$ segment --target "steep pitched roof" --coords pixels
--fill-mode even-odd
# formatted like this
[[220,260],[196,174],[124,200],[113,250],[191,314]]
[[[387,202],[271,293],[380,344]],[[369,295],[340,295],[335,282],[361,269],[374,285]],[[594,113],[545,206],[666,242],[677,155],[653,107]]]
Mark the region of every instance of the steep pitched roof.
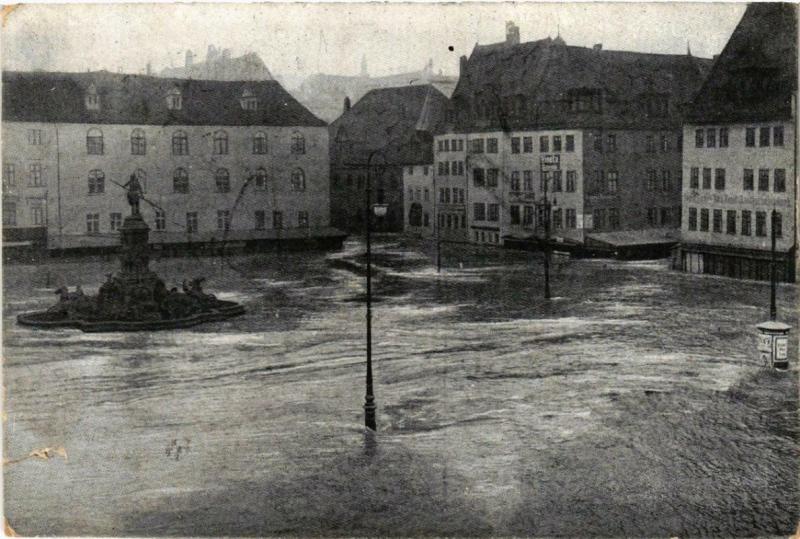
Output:
[[[647,125],[653,127],[678,125],[683,106],[689,102],[707,74],[711,61],[686,55],[667,55],[593,49],[565,45],[562,39],[546,39],[512,45],[504,43],[476,46],[466,63],[453,97],[460,128],[523,127],[550,126],[571,127],[634,127]],[[602,95],[602,114],[595,111],[570,110],[570,99],[577,93]],[[658,96],[669,99],[671,114],[654,116],[648,108],[648,100]],[[494,110],[494,117],[478,119],[475,112],[476,103],[486,100]]]
[[713,67],[709,76],[693,102],[689,112],[689,119],[700,123],[708,122],[788,119],[792,117],[792,94],[797,92],[797,5],[781,3],[755,3],[749,5],[745,13]]
[[[423,164],[432,162],[432,132],[438,129],[443,120],[447,99],[441,92],[430,84],[371,90],[348,111],[330,125],[331,159],[334,164],[365,164],[370,153],[376,149],[382,150],[387,161],[392,164]],[[428,130],[423,132],[417,128]]]
[[[275,81],[215,81],[165,78],[139,75],[117,74],[104,71],[81,73],[41,72],[4,72],[2,84],[3,120],[8,121],[25,121],[104,124],[177,125],[206,125],[323,126],[327,125],[298,102]],[[101,101],[99,110],[88,110],[85,104],[86,92],[93,84]],[[259,101],[257,110],[243,110],[240,101],[245,89],[249,89]],[[183,107],[179,110],[169,110],[165,96],[176,89],[181,92]]]

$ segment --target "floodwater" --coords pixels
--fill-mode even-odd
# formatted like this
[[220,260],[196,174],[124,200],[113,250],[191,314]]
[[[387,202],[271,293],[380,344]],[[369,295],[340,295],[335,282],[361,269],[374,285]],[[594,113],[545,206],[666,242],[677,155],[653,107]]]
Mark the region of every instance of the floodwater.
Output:
[[[673,273],[664,261],[632,262],[585,260],[556,263],[552,278],[553,300],[544,301],[540,260],[533,254],[445,248],[443,273],[437,274],[429,251],[387,238],[377,243],[373,334],[378,434],[364,433],[364,276],[330,266],[331,257],[360,261],[361,244],[352,240],[338,253],[276,253],[228,258],[166,258],[151,265],[172,287],[187,277],[206,276],[206,290],[244,304],[248,314],[232,320],[173,332],[85,334],[75,330],[40,331],[15,325],[16,314],[50,306],[56,284],[78,285],[93,293],[116,264],[111,258],[52,262],[41,266],[7,266],[4,273],[5,441],[5,512],[11,526],[23,535],[636,535],[784,535],[793,532],[798,518],[796,372],[775,376],[761,370],[755,358],[754,325],[768,318],[769,284]],[[778,289],[780,318],[796,326],[796,286],[783,284]],[[16,460],[44,447],[65,449],[66,458]],[[796,335],[789,346],[793,358],[797,351]]]

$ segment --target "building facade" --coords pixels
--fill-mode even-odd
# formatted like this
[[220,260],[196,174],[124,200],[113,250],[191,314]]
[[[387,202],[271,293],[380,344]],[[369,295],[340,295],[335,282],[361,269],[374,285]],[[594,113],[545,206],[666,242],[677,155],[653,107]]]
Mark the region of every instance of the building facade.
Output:
[[[118,75],[103,73],[78,74],[6,73],[4,77],[3,165],[5,186],[20,177],[15,171],[27,171],[25,192],[18,195],[26,200],[41,197],[44,206],[48,248],[53,250],[102,248],[116,245],[122,220],[130,212],[125,196],[125,185],[134,174],[144,189],[143,215],[151,228],[151,244],[164,245],[234,241],[253,242],[281,239],[310,239],[337,235],[329,226],[328,136],[326,126],[298,104],[274,82],[253,83],[197,81]],[[17,215],[27,225],[40,217],[26,209]],[[54,98],[44,95],[48,87],[57,89]]]
[[331,185],[331,221],[334,227],[358,233],[363,232],[365,223],[366,187],[370,184],[372,201],[388,205],[387,216],[374,224],[377,230],[388,232],[402,232],[408,215],[404,195],[404,175],[409,167],[422,170],[433,161],[432,131],[440,126],[448,98],[429,84],[372,90],[351,107],[346,106],[344,114],[330,125]]
[[682,242],[676,265],[684,271],[760,280],[770,280],[773,233],[775,237],[776,276],[780,280],[794,281],[796,271],[796,137],[797,53],[796,6],[785,4],[752,4],[748,8],[692,105],[688,123],[684,128]]
[[[710,62],[688,55],[658,55],[603,50],[600,44],[591,49],[566,45],[561,38],[519,43],[519,29],[509,22],[506,42],[476,47],[469,58],[461,57],[461,76],[447,115],[446,128],[438,133],[435,142],[436,184],[456,183],[466,192],[467,226],[463,237],[472,242],[497,244],[539,242],[546,226],[553,240],[575,245],[597,244],[614,246],[615,242],[676,243],[680,224],[682,113],[694,90],[700,85]],[[509,67],[503,70],[493,69],[499,62]]]
[[434,212],[434,193],[432,188],[433,164],[426,165],[411,165],[403,168],[403,185],[406,191],[404,197],[404,213],[405,219],[404,230],[408,235],[426,238],[432,237],[434,228],[433,220]]

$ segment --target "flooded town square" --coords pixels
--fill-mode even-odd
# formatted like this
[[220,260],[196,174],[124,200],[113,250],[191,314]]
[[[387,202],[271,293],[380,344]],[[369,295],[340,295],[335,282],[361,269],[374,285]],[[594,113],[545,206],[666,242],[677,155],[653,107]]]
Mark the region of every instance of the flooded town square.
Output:
[[8,537],[576,537],[800,537],[800,455],[798,151],[798,2],[466,2],[422,1],[106,3],[24,3],[3,8],[1,115],[3,526]]
[[[64,455],[20,460],[5,467],[6,516],[17,531],[28,535],[231,535],[785,535],[792,532],[797,511],[797,374],[765,370],[757,361],[755,325],[768,318],[769,284],[672,272],[666,260],[638,262],[569,259],[554,263],[551,281],[554,299],[544,301],[540,254],[444,244],[439,274],[431,246],[382,235],[374,246],[373,353],[378,432],[363,429],[365,319],[362,239],[350,239],[339,252],[284,252],[222,257],[157,258],[150,263],[171,288],[187,278],[205,276],[207,289],[245,306],[247,314],[231,320],[170,332],[92,334],[70,329],[43,332],[15,324],[17,314],[51,305],[55,285],[81,286],[88,293],[101,285],[112,258],[50,260],[41,265],[6,265],[4,284],[5,455],[12,460],[39,448],[63,448]],[[778,285],[778,317],[795,326],[796,286]],[[798,345],[793,335],[789,353],[795,358]]]

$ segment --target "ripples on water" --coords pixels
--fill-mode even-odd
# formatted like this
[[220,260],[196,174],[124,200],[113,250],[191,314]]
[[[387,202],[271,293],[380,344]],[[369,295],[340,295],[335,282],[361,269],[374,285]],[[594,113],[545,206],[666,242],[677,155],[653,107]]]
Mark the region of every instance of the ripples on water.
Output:
[[[249,312],[241,318],[182,331],[144,334],[85,334],[70,330],[42,332],[14,325],[20,311],[46,307],[55,299],[45,282],[77,285],[94,292],[113,262],[103,259],[52,263],[46,267],[15,266],[4,274],[4,335],[7,396],[6,455],[14,458],[38,447],[66,447],[67,462],[26,461],[6,469],[6,509],[14,526],[27,533],[74,534],[343,533],[436,532],[557,533],[573,529],[534,524],[511,514],[533,480],[545,491],[558,480],[541,471],[579,445],[614,437],[605,418],[617,417],[624,397],[680,392],[685,407],[704,406],[710,392],[727,389],[739,377],[755,370],[753,325],[765,319],[769,285],[686,275],[668,271],[665,262],[576,261],[556,266],[551,280],[556,302],[542,300],[542,270],[535,255],[502,253],[502,266],[493,260],[496,253],[446,253],[445,269],[439,275],[426,255],[389,242],[375,256],[383,271],[375,280],[374,354],[379,415],[379,457],[361,462],[364,341],[363,277],[327,266],[324,254],[287,253],[219,259],[159,259],[152,266],[172,286],[189,277],[207,276],[206,289],[222,298],[242,302]],[[378,475],[411,490],[396,495],[429,516],[411,529],[392,496],[363,488]],[[783,318],[794,322],[795,287],[781,284],[779,304]],[[356,506],[378,503],[374,522],[360,522]],[[362,246],[350,241],[337,256],[360,260]],[[559,515],[571,509],[554,498],[538,510]],[[320,497],[313,507],[298,501],[311,492]],[[629,521],[642,521],[642,515],[631,509]]]

